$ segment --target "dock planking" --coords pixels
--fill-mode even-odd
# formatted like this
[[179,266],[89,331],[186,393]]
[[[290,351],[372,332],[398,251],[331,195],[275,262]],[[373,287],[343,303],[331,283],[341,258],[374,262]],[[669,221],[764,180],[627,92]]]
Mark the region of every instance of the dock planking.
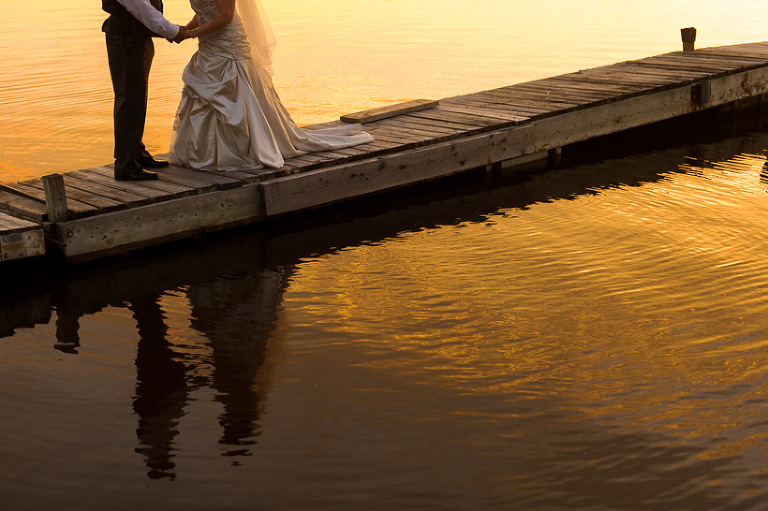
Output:
[[[174,166],[159,171],[160,180],[148,182],[115,182],[110,165],[63,173],[59,186],[65,197],[51,198],[42,178],[0,185],[0,216],[0,249],[7,238],[8,258],[40,256],[43,232],[52,246],[71,262],[85,261],[208,232],[256,222],[430,180],[479,167],[513,167],[516,163],[547,157],[548,152],[576,142],[768,94],[768,41],[664,54],[438,100],[421,99],[341,116],[339,120],[314,126],[325,127],[359,121],[376,140],[359,146],[300,155],[286,160],[282,169],[260,168],[244,171],[196,171]],[[61,210],[53,213],[49,206],[59,203]]]

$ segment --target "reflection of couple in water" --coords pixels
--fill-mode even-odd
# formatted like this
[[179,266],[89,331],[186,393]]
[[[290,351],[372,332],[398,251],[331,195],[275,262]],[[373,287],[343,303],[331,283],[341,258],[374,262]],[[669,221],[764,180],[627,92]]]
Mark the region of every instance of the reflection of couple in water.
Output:
[[[221,431],[217,439],[222,456],[231,458],[231,464],[239,464],[243,457],[250,456],[259,433],[259,423],[270,386],[278,345],[273,341],[278,309],[293,269],[276,261],[268,261],[264,239],[250,237],[242,240],[191,248],[184,255],[125,262],[116,267],[85,269],[75,276],[58,281],[48,295],[56,311],[56,348],[64,352],[77,353],[80,345],[80,318],[95,314],[108,306],[130,309],[138,331],[135,362],[136,380],[133,408],[137,421],[136,434],[138,441],[135,451],[143,456],[149,478],[175,478],[181,423],[190,412],[190,403],[196,400],[195,391],[213,390],[218,412],[207,420],[219,424]],[[197,334],[190,336],[172,334],[179,325],[167,319],[165,299],[168,295],[185,298],[189,308],[189,327]]]
[[103,9],[111,14],[102,27],[106,33],[109,62],[115,96],[115,178],[119,180],[157,180],[157,175],[144,169],[164,167],[168,162],[155,160],[146,150],[142,142],[146,112],[148,76],[154,52],[152,36],[160,36],[175,42],[197,37],[199,46],[183,73],[184,88],[174,123],[170,155],[171,163],[198,170],[250,170],[261,167],[280,168],[285,159],[308,152],[343,148],[372,141],[372,137],[355,124],[308,131],[298,128],[276,94],[271,78],[271,54],[274,44],[270,28],[257,0],[189,0],[195,15],[185,27],[174,25],[163,17],[161,0],[102,0]]
[[175,346],[167,336],[168,329],[158,297],[147,296],[135,300],[130,306],[137,323],[139,338],[136,361],[137,385],[132,409],[138,416],[137,436],[140,444],[136,451],[144,456],[149,478],[174,478],[176,474],[174,462],[179,424],[185,415],[194,390],[208,386],[216,391],[215,399],[222,407],[218,419],[222,432],[218,441],[223,456],[232,457],[232,464],[239,464],[238,458],[252,455],[251,449],[258,435],[258,421],[262,413],[270,376],[265,367],[268,341],[276,319],[276,311],[285,284],[284,273],[280,267],[240,275],[235,279],[230,275],[199,282],[186,288],[192,315],[191,326],[207,338],[206,353],[192,356],[185,346]]

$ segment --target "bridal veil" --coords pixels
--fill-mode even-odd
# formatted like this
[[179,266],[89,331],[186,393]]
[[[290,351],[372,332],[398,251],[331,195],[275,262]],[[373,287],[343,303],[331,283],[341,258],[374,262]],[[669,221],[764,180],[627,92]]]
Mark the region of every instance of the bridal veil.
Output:
[[251,48],[251,57],[256,65],[271,76],[272,74],[272,54],[276,43],[273,32],[259,0],[237,0],[236,4],[243,28],[248,38]]

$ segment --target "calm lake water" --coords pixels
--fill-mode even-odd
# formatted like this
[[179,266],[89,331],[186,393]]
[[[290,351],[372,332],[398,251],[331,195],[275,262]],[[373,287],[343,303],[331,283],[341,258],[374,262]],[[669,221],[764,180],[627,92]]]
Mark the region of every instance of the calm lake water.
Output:
[[[768,496],[768,178],[764,171],[768,132],[729,126],[706,119],[697,127],[659,127],[567,152],[566,167],[490,178],[472,175],[358,204],[352,209],[324,210],[239,233],[64,271],[40,268],[36,279],[23,267],[0,273],[0,510],[418,510],[534,510],[763,509]],[[282,98],[302,125],[331,119],[341,113],[419,97],[442,97],[679,49],[679,27],[698,26],[699,47],[764,40],[768,17],[761,2],[626,2],[369,0],[266,2],[280,46],[275,60]],[[10,20],[0,36],[1,181],[108,163],[111,152],[111,95],[99,25],[104,16],[88,0],[34,1],[4,5]],[[165,151],[180,89],[179,74],[194,46],[157,44],[147,144],[157,152]],[[189,16],[183,0],[165,0],[169,17],[184,23]]]

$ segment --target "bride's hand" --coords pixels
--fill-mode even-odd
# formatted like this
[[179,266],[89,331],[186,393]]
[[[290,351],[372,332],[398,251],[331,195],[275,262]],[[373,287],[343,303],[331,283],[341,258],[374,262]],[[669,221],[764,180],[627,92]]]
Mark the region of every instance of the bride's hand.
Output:
[[179,26],[179,30],[175,38],[168,40],[170,41],[178,44],[189,37],[186,32],[187,32],[184,28],[184,27]]

